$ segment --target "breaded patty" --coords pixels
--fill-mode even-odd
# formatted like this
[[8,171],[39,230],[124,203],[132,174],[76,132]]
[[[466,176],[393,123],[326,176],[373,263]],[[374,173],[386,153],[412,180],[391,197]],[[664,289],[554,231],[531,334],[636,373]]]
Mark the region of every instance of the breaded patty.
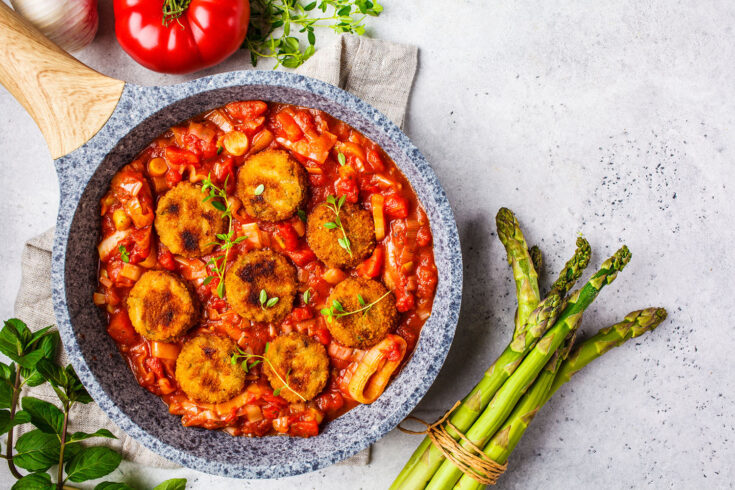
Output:
[[[314,399],[325,387],[329,372],[329,362],[325,347],[314,339],[298,332],[292,332],[285,335],[280,336],[270,343],[265,356],[269,362],[264,363],[266,374],[272,387],[276,390],[281,390],[279,394],[290,402],[297,402]],[[290,388],[285,387],[284,380]],[[270,366],[272,365],[276,372]]]
[[299,208],[306,202],[308,188],[306,172],[299,162],[290,157],[287,152],[278,150],[264,150],[248,158],[238,172],[237,195],[240,199],[247,214],[254,218],[272,222],[284,220],[294,215]]
[[306,236],[308,244],[317,257],[330,267],[355,267],[372,253],[375,246],[375,235],[373,218],[371,213],[351,203],[344,203],[339,212],[339,217],[350,243],[352,255],[338,244],[338,240],[344,236],[339,228],[326,228],[326,223],[335,223],[335,214],[332,208],[327,203],[323,203],[314,208],[307,218],[307,225]]
[[[267,250],[254,250],[239,256],[226,272],[225,281],[226,298],[229,303],[239,315],[246,319],[258,322],[278,322],[291,312],[295,295],[297,290],[296,270],[282,254]],[[267,307],[267,302],[273,298],[278,298],[277,302]],[[261,293],[265,291],[266,304],[261,304]]]
[[206,195],[200,187],[187,182],[181,182],[169,191],[159,200],[156,211],[155,228],[161,241],[173,254],[189,257],[198,257],[211,253],[217,240],[215,235],[226,232],[226,224],[221,212],[214,207],[211,201],[203,202]]
[[176,362],[175,377],[181,388],[189,397],[197,401],[207,403],[219,403],[228,401],[244,389],[246,375],[239,363],[231,364],[231,356],[237,352],[236,344],[230,339],[211,334],[197,336],[184,343]]
[[127,299],[128,314],[135,330],[147,339],[158,341],[171,341],[183,334],[197,322],[199,317],[198,304],[196,297],[182,279],[168,272],[155,270],[144,272],[131,290]]
[[[383,339],[396,325],[398,318],[395,296],[381,283],[373,280],[361,278],[348,278],[337,284],[328,298],[327,305],[332,306],[334,301],[338,301],[344,312],[357,312],[343,316],[335,316],[327,322],[327,326],[332,336],[340,343],[347,346],[365,349],[373,346]],[[378,302],[366,309],[358,311],[376,301]],[[335,314],[340,312],[332,307]],[[362,296],[363,302],[359,301]]]

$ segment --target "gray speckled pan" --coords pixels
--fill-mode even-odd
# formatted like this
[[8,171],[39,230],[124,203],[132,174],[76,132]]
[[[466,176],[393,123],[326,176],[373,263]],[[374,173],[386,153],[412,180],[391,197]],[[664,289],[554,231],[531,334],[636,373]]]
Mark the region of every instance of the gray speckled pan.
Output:
[[[53,302],[63,343],[73,365],[90,394],[115,423],[148,448],[173,461],[204,472],[242,478],[275,478],[312,471],[349,457],[389,432],[418,404],[438,374],[452,342],[459,312],[462,288],[462,265],[457,229],[449,203],[435,175],[420,152],[398,128],[377,110],[341,89],[307,77],[281,72],[242,71],[217,75],[174,86],[162,87],[142,87],[126,84],[115,108],[105,125],[82,146],[56,160],[61,196],[53,255]],[[176,123],[232,100],[262,99],[321,109],[355,127],[383,148],[407,177],[427,212],[433,231],[435,259],[440,275],[432,315],[425,324],[412,358],[375,404],[359,406],[324,427],[320,435],[307,439],[271,436],[262,438],[232,437],[224,432],[182,427],[180,417],[169,414],[162,400],[140,387],[107,333],[104,313],[92,303],[98,260],[96,245],[99,239],[99,201],[106,191],[112,176],[160,133]],[[3,19],[4,11],[0,11],[0,35]]]

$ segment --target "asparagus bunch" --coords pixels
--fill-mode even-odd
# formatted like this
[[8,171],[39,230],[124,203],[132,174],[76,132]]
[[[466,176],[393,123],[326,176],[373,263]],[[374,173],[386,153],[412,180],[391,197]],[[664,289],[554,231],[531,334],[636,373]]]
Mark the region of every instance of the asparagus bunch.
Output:
[[[506,249],[516,285],[518,305],[513,336],[508,346],[450,416],[444,429],[458,441],[461,436],[451,428],[456,427],[473,445],[481,448],[489,458],[501,464],[506,461],[537,412],[556,390],[581,368],[610,349],[657,326],[665,317],[665,310],[654,308],[631,313],[620,323],[600,331],[569,355],[583,312],[597,296],[603,287],[611,283],[630,260],[630,253],[625,246],[611,256],[580,290],[567,297],[568,293],[589,262],[591,246],[582,237],[578,238],[575,254],[567,263],[545,298],[540,300],[537,266],[541,266],[541,254],[537,246],[529,251],[517,220],[510,210],[502,207],[496,218],[499,237]],[[419,446],[390,488],[442,489],[447,488],[477,488],[481,486],[471,475],[465,475],[435,447],[427,437]],[[471,446],[463,440],[459,443],[464,447]]]
[[[515,330],[512,340],[501,355],[485,373],[480,381],[461,402],[460,406],[452,412],[445,427],[448,433],[458,441],[460,437],[452,426],[463,432],[470,428],[477,418],[485,409],[497,391],[513,373],[525,356],[547,330],[555,321],[561,309],[563,298],[581,275],[590,258],[590,247],[586,240],[579,238],[577,242],[577,248],[573,256],[566,264],[554,285],[552,291],[530,314],[522,327]],[[429,438],[425,437],[391,487],[392,489],[415,488],[424,488],[444,459],[441,451],[432,444]],[[523,293],[526,289],[518,285],[519,282],[528,284],[532,281],[531,276],[523,277],[515,274],[519,301],[526,301],[530,296]],[[509,256],[523,253],[519,247],[507,247]],[[520,230],[512,235],[522,237]],[[518,227],[518,222],[513,218],[514,226]],[[515,262],[512,257],[509,262]]]

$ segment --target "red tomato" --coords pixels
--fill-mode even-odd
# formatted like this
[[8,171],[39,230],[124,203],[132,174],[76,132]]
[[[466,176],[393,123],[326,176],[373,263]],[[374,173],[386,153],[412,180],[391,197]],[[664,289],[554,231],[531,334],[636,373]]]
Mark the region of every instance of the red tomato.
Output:
[[227,104],[225,108],[229,115],[239,120],[239,125],[250,120],[258,118],[265,113],[268,107],[266,103],[262,101],[240,101]]
[[316,259],[316,256],[312,250],[306,247],[296,250],[285,250],[286,253],[297,266],[301,267]]
[[[164,0],[114,0],[115,30],[118,41],[123,49],[140,64],[152,70],[165,73],[190,73],[218,64],[236,51],[245,39],[249,22],[250,8],[248,0],[193,0],[178,18],[164,22],[163,10]],[[185,3],[181,0],[174,0],[175,5]]]

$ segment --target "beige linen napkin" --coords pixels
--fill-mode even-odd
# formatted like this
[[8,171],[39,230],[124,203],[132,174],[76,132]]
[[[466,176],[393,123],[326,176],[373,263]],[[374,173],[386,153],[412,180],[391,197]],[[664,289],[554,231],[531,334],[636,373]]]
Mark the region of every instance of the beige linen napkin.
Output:
[[[343,35],[331,46],[320,49],[315,55],[296,71],[301,74],[317,78],[345,89],[377,108],[397,124],[403,124],[408,99],[417,65],[417,47],[352,36]],[[22,257],[22,280],[15,306],[15,316],[25,321],[32,330],[56,323],[52,305],[50,280],[53,233],[52,229],[26,242]],[[173,468],[178,466],[145,448],[114,425],[97,405],[92,403],[87,405],[76,405],[71,412],[69,431],[92,432],[103,427],[113,432],[118,438],[114,440],[98,439],[97,444],[104,443],[122,453],[126,459],[147,466]],[[56,403],[56,396],[48,384],[25,390],[24,395],[30,395]],[[343,464],[360,465],[369,463],[370,454],[369,448],[342,462]],[[60,359],[61,363],[67,364],[65,353],[61,352]]]

